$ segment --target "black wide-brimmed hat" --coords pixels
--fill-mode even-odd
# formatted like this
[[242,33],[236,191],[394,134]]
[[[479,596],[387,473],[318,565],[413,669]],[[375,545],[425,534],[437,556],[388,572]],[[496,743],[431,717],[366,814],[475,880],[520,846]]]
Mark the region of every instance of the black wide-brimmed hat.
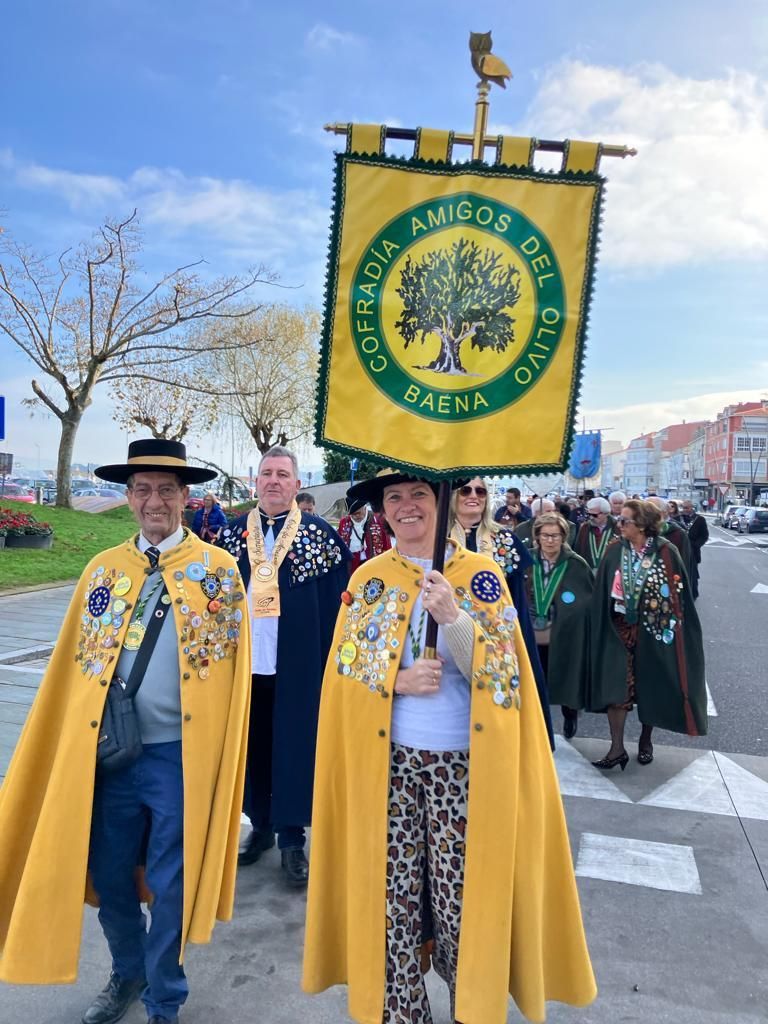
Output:
[[99,467],[94,471],[96,476],[107,481],[125,484],[131,476],[138,472],[166,472],[175,474],[186,484],[197,484],[212,480],[218,474],[213,470],[187,465],[186,446],[182,442],[151,438],[129,443],[127,463],[123,464],[108,465]]
[[[409,474],[393,468],[389,467],[380,470],[374,478],[357,483],[348,489],[346,496],[347,506],[353,505],[360,509],[364,503],[369,503],[376,509],[381,508],[384,488],[402,483],[424,480],[437,496],[440,486],[439,482],[427,480],[417,474]],[[462,479],[449,483],[452,489],[462,485],[466,480]]]

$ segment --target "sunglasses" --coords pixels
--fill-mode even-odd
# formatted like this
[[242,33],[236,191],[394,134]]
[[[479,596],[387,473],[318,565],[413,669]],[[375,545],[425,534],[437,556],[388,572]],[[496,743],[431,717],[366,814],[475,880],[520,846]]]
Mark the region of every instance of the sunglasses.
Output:
[[591,513],[587,513],[588,517],[591,518],[597,518],[603,513],[599,513],[593,512]]
[[636,521],[632,519],[628,519],[624,517],[619,517],[618,520],[619,524],[624,525],[634,525]]
[[474,494],[479,497],[486,497],[488,492],[486,488],[482,486],[475,487],[470,485],[464,485],[459,490],[459,494],[464,497]]

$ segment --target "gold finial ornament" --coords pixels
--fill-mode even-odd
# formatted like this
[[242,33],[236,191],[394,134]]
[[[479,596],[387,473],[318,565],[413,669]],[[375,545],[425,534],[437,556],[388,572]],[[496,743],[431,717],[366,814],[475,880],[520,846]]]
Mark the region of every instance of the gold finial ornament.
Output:
[[512,72],[504,61],[492,52],[492,37],[490,31],[485,33],[470,32],[469,44],[472,66],[482,82],[492,82],[506,89],[506,81],[512,77]]

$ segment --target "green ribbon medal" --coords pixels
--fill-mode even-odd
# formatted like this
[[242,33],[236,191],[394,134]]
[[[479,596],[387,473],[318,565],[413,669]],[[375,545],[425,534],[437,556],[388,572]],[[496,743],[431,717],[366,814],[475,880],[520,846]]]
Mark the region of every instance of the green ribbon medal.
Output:
[[533,589],[535,620],[534,627],[539,629],[546,628],[549,610],[562,579],[568,567],[566,558],[552,570],[545,584],[544,574],[540,559],[536,556],[533,567]]
[[621,577],[624,596],[625,618],[626,622],[631,625],[637,623],[639,598],[648,575],[656,561],[657,553],[654,546],[644,550],[639,555],[635,554],[628,543],[623,543],[621,555]]
[[601,533],[599,545],[595,543],[595,537],[594,532],[590,527],[589,532],[589,548],[594,570],[598,568],[608,543],[611,537],[612,531],[608,524]]

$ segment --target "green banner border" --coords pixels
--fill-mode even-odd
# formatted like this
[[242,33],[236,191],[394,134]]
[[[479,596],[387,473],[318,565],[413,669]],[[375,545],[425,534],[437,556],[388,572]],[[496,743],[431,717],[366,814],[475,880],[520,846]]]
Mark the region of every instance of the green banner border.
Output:
[[[337,152],[335,158],[331,229],[328,256],[315,416],[315,445],[338,453],[411,472],[432,480],[450,479],[477,472],[482,475],[531,474],[561,472],[566,469],[575,431],[576,410],[581,392],[587,328],[594,283],[602,222],[605,177],[592,172],[539,171],[529,168],[499,166],[477,161],[455,164],[396,157],[353,154]],[[596,186],[587,236],[586,268],[580,301],[580,313],[576,327],[575,350],[575,366],[568,401],[565,435],[559,461],[553,463],[456,466],[446,470],[439,470],[404,459],[394,459],[366,449],[328,439],[324,435],[328,399],[331,347],[338,286],[338,259],[343,219],[347,166],[351,164],[364,164],[382,167],[394,167],[421,173],[455,176],[471,173],[480,177],[526,180],[548,183]]]

